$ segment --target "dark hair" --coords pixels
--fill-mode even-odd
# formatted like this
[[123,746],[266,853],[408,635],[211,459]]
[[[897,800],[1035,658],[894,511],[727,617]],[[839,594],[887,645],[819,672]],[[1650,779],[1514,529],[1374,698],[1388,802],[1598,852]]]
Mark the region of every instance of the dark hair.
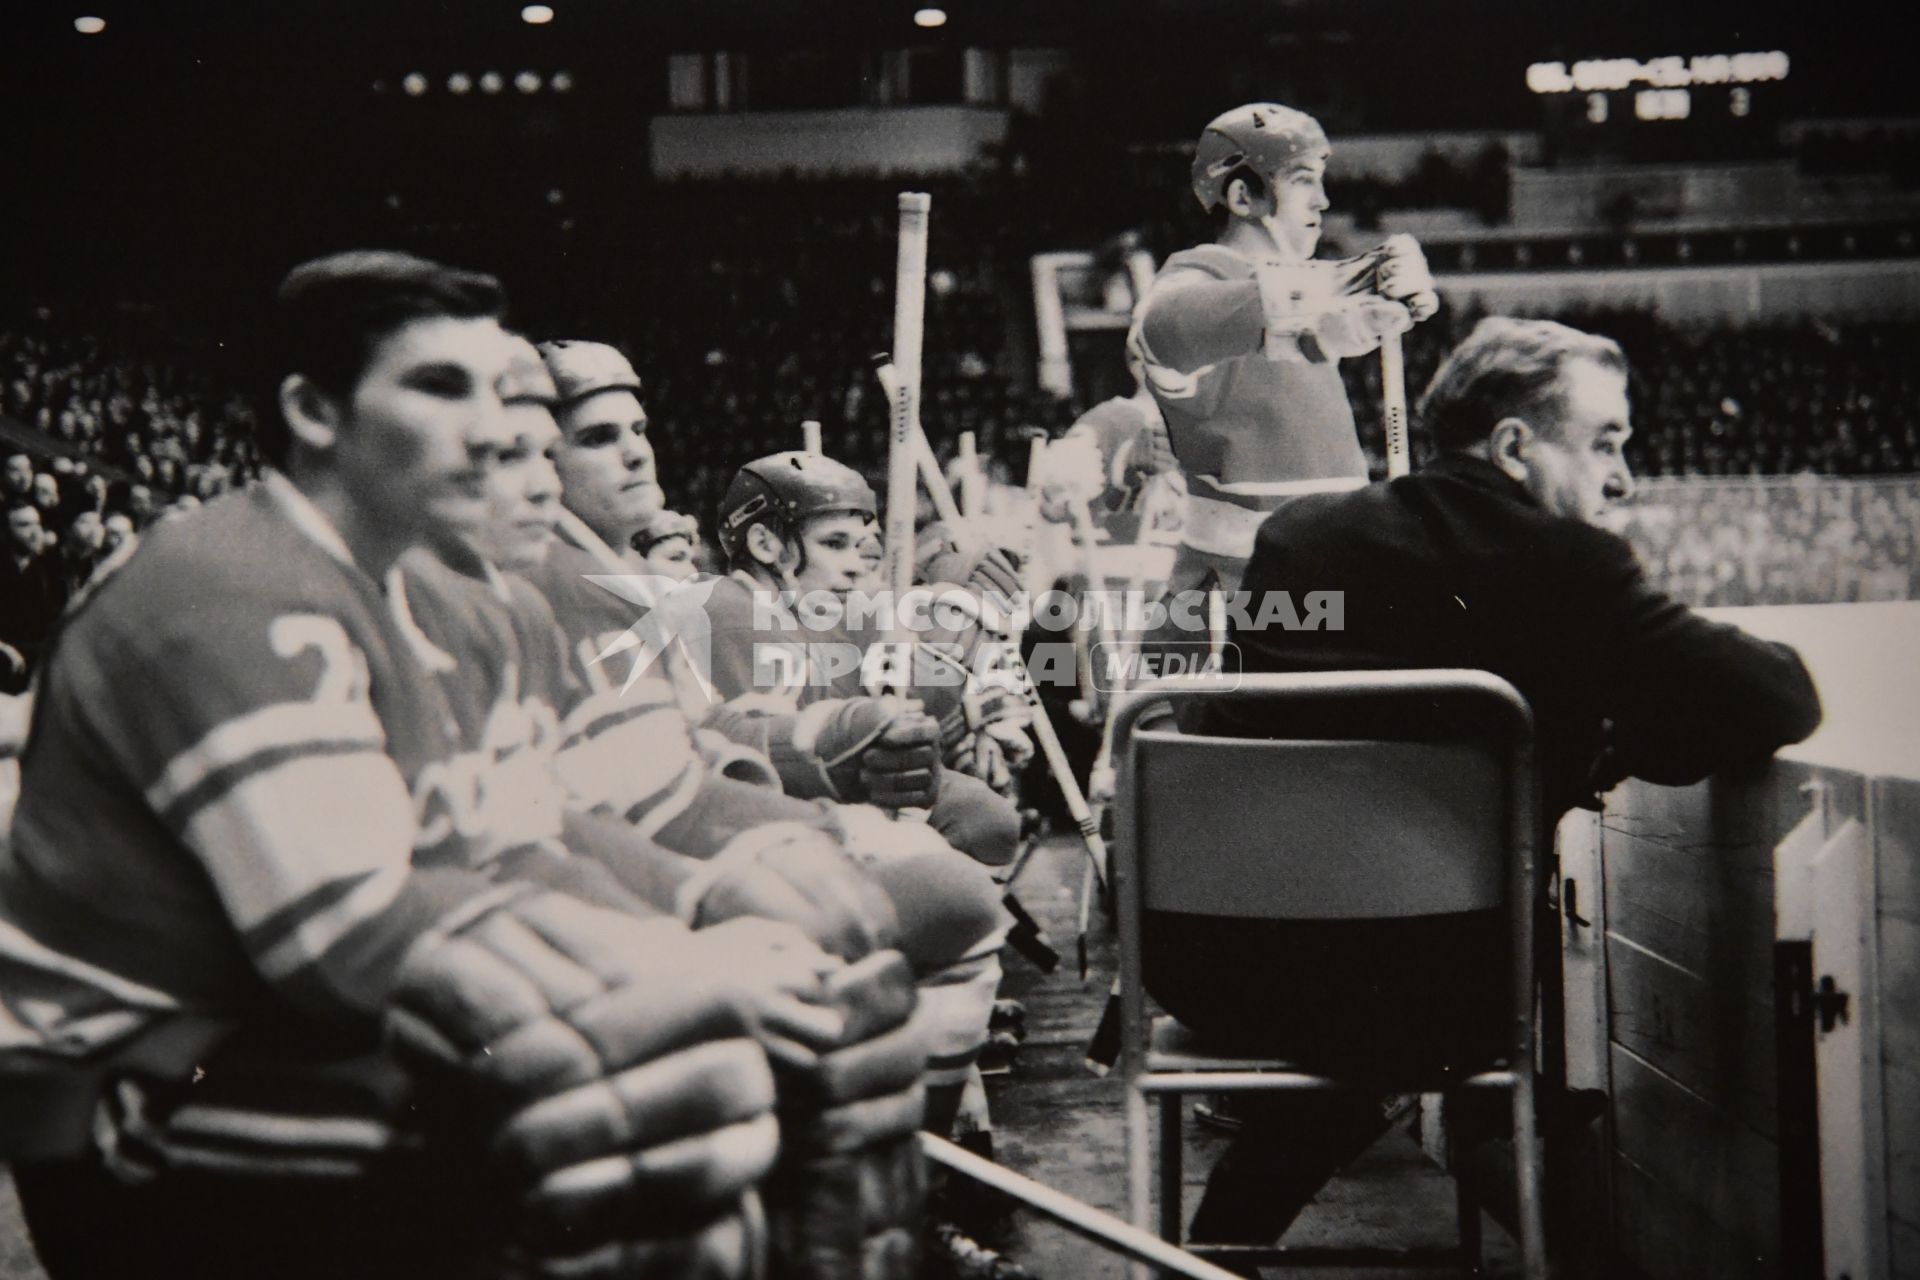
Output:
[[1481,320],[1469,336],[1444,361],[1419,402],[1420,419],[1440,451],[1459,451],[1483,442],[1500,420],[1519,416],[1537,431],[1553,431],[1563,405],[1561,371],[1569,361],[1584,360],[1625,374],[1627,365],[1620,347],[1612,340],[1549,321],[1491,317]]
[[329,394],[343,397],[352,393],[380,341],[411,321],[427,317],[500,318],[506,311],[507,299],[498,279],[395,251],[361,250],[334,254],[304,262],[288,273],[279,287],[260,337],[259,379],[265,399],[260,416],[260,452],[271,464],[284,465],[292,440],[278,408],[279,387],[287,376],[300,372]]

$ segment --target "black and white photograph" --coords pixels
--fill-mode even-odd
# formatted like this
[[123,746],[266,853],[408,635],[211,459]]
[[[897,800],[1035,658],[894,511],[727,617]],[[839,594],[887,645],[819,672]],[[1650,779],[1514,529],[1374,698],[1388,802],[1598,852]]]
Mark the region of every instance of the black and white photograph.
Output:
[[1920,1280],[1920,83],[1896,5],[1577,0],[17,0],[0,7],[0,1075],[0,1280],[1413,1280]]

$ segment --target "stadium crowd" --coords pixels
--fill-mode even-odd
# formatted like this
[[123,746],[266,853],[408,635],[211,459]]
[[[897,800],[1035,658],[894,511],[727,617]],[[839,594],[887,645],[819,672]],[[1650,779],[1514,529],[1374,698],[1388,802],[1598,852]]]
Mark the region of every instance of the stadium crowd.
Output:
[[[641,356],[670,503],[707,525],[729,477],[744,460],[797,444],[802,420],[823,422],[834,453],[875,480],[884,464],[887,409],[867,356],[888,347],[892,263],[891,184],[870,180],[783,180],[664,183],[648,199],[653,248],[622,265],[630,275],[590,303],[561,304],[580,331],[610,333]],[[52,619],[105,558],[170,507],[195,505],[257,474],[253,411],[243,396],[138,313],[76,318],[41,307],[0,327],[0,401],[5,414],[10,596],[43,602],[7,611],[7,685],[19,688]],[[1920,472],[1920,395],[1908,360],[1920,325],[1798,323],[1737,329],[1675,327],[1646,312],[1568,315],[1568,321],[1619,340],[1632,366],[1636,432],[1627,453],[1639,477],[1884,476]],[[961,432],[971,432],[992,476],[1018,480],[1029,430],[1058,435],[1088,406],[1030,390],[1022,377],[1026,255],[1076,233],[1078,212],[1058,212],[1039,229],[1007,217],[1014,176],[986,173],[930,183],[939,214],[931,246],[922,417],[937,451],[949,456]],[[1785,505],[1757,489],[1710,489],[1673,521],[1651,506],[1630,528],[1652,566],[1684,599],[1720,603],[1883,596],[1912,564],[1910,489],[1853,490],[1809,508]],[[1406,337],[1408,384],[1417,388],[1481,316],[1471,299]],[[1385,474],[1377,362],[1348,360],[1342,367],[1372,474]],[[675,307],[612,311],[603,299],[632,294],[675,299]],[[1435,170],[1426,186],[1449,192]]]

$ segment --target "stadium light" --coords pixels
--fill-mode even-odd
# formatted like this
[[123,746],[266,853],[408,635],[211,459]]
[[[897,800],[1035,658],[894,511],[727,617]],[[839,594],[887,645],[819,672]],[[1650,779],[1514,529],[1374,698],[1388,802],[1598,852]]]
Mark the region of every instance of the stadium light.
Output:
[[527,4],[522,9],[520,15],[523,22],[532,25],[545,25],[553,21],[555,14],[553,9],[548,4]]
[[74,18],[74,27],[77,32],[84,35],[94,35],[102,33],[106,27],[106,22],[102,17],[88,15]]
[[919,9],[913,16],[914,25],[928,29],[944,26],[947,20],[947,14],[943,9],[932,7]]
[[504,79],[501,74],[495,71],[486,71],[480,77],[478,83],[482,92],[491,95],[499,93],[504,86]]
[[574,79],[570,73],[564,70],[555,72],[550,79],[549,84],[554,93],[568,93],[574,88]]
[[519,93],[530,95],[538,92],[542,85],[542,79],[538,74],[532,71],[522,71],[515,76],[514,84]]
[[410,96],[422,96],[428,91],[429,83],[426,77],[420,73],[414,72],[404,77],[402,84],[404,91]]
[[448,90],[455,95],[464,95],[470,92],[473,87],[473,80],[466,72],[454,72],[449,77],[447,83]]

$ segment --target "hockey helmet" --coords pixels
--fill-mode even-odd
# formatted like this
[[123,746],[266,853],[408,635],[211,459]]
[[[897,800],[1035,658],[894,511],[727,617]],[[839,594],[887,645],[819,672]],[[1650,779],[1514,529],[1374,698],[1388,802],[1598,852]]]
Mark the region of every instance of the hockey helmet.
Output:
[[516,335],[511,338],[513,353],[506,373],[502,379],[499,388],[501,399],[509,403],[533,403],[552,406],[558,398],[558,391],[554,380],[535,345]]
[[692,516],[666,509],[662,509],[648,516],[633,537],[631,543],[633,549],[643,555],[647,554],[659,543],[674,537],[685,537],[694,542],[698,542],[698,528],[696,520]]
[[814,516],[850,510],[875,519],[878,507],[873,489],[860,474],[844,464],[818,454],[794,450],[763,457],[744,465],[732,480],[720,504],[718,536],[729,559],[738,561],[744,552],[748,530],[758,524],[768,524],[783,538],[789,537],[801,521]]
[[1329,154],[1330,145],[1323,129],[1313,117],[1294,109],[1274,103],[1254,103],[1226,112],[1209,123],[1197,143],[1192,169],[1192,189],[1204,208],[1211,210],[1225,201],[1225,185],[1234,171],[1244,166],[1267,179],[1300,161]]
[[641,380],[626,357],[617,349],[607,344],[580,340],[562,340],[540,344],[539,351],[556,385],[560,406],[570,406],[602,391],[623,390],[639,395],[642,389]]

